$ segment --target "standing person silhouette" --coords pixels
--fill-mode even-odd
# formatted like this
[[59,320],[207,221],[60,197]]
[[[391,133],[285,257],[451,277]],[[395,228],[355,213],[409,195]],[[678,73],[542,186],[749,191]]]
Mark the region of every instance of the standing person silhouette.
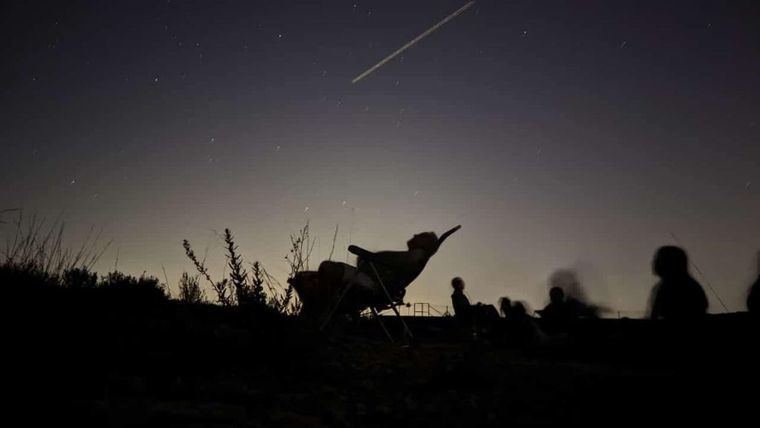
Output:
[[650,318],[655,319],[680,320],[691,320],[699,318],[706,314],[709,304],[703,288],[690,274],[688,270],[688,256],[682,248],[674,246],[663,246],[658,249],[653,260],[653,272],[661,279],[652,290]]

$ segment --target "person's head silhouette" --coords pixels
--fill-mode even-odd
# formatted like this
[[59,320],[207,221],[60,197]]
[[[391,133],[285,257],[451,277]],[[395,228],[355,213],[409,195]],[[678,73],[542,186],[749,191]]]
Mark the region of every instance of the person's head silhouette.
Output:
[[511,299],[508,297],[503,297],[499,300],[499,304],[500,310],[503,316],[507,317],[511,311],[512,305]]
[[563,289],[560,287],[556,286],[551,288],[549,293],[550,301],[551,303],[555,303],[558,304],[563,302],[565,298],[565,294]]
[[686,253],[682,248],[675,246],[663,246],[658,249],[653,260],[653,270],[656,275],[663,279],[677,278],[681,277],[688,276],[688,258]]
[[709,303],[702,287],[689,273],[689,261],[686,253],[682,248],[674,246],[664,246],[657,249],[652,265],[654,274],[660,277],[660,282],[652,289],[651,318],[680,319],[691,319],[706,314]]
[[451,284],[452,288],[456,291],[463,291],[465,287],[465,283],[461,277],[456,277],[451,280]]
[[513,305],[511,309],[512,315],[514,318],[518,318],[523,317],[527,315],[527,311],[523,303],[519,301],[518,301],[513,304]]

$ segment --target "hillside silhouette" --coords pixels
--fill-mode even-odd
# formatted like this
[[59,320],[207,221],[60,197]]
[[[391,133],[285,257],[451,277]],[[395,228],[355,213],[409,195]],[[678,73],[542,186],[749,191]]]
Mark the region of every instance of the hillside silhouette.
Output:
[[[507,318],[498,318],[472,336],[472,325],[452,317],[406,317],[405,322],[414,335],[413,342],[390,342],[374,317],[336,317],[327,329],[299,314],[297,298],[289,288],[277,290],[261,264],[245,264],[228,229],[223,235],[228,257],[228,277],[214,281],[187,241],[183,246],[199,275],[182,275],[179,295],[170,298],[163,283],[151,276],[135,277],[115,271],[100,276],[91,270],[92,255],[71,255],[40,236],[22,238],[0,265],[0,278],[10,322],[9,363],[20,379],[17,398],[31,407],[23,420],[29,425],[48,422],[100,426],[158,425],[163,426],[502,426],[507,423],[672,422],[739,419],[751,411],[752,396],[734,386],[736,381],[757,382],[757,323],[746,313],[706,316],[697,320],[615,320],[581,316],[561,321],[569,324],[555,332],[546,324],[559,322],[530,316],[521,303],[502,307]],[[307,227],[292,236],[293,250],[289,256],[294,276],[307,269],[310,240]],[[382,316],[383,325],[395,333],[401,329],[397,316]],[[198,283],[205,279],[216,295],[213,304]],[[547,331],[540,337],[525,338],[537,331]]]

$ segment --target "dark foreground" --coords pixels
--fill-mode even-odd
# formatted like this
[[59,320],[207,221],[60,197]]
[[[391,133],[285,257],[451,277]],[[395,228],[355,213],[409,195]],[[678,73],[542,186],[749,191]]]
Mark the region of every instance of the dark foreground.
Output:
[[419,340],[410,348],[384,342],[375,323],[344,327],[328,336],[319,334],[296,319],[226,309],[210,305],[185,305],[175,302],[130,306],[119,303],[67,299],[58,297],[15,306],[13,326],[6,348],[6,369],[17,382],[24,427],[44,423],[104,426],[226,427],[247,426],[465,426],[546,423],[630,424],[635,423],[739,421],[750,424],[757,416],[758,367],[757,329],[745,313],[714,317],[697,327],[686,328],[636,321],[596,321],[575,326],[573,337],[540,346],[512,347],[486,341],[474,342],[448,319],[410,320]]

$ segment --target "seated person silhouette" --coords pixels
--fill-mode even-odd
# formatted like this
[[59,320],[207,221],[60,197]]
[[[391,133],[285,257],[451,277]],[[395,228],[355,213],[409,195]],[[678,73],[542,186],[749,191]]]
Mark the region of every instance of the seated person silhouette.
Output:
[[564,291],[561,287],[555,286],[551,288],[549,293],[550,301],[543,309],[537,312],[543,321],[543,325],[547,333],[555,333],[565,330],[567,326],[573,319],[577,318],[577,315],[573,309],[573,305],[570,301],[565,299],[565,295]]
[[747,301],[747,307],[750,313],[756,315],[760,315],[760,252],[758,252],[757,265],[758,273],[758,277],[754,284],[751,286],[749,295]]
[[455,316],[459,321],[465,325],[472,326],[476,328],[480,328],[485,326],[492,321],[499,318],[496,309],[491,305],[486,305],[479,303],[472,305],[467,297],[464,293],[465,283],[461,277],[456,277],[451,280],[451,285],[454,290],[451,296]]
[[512,314],[512,302],[510,298],[508,297],[503,297],[499,300],[499,304],[501,315],[506,319],[510,319]]
[[653,264],[653,271],[661,280],[653,287],[651,298],[651,307],[650,318],[655,319],[678,320],[691,320],[699,318],[706,314],[708,307],[708,300],[702,287],[690,274],[688,270],[688,258],[686,252],[678,246],[663,246],[656,252]]
[[503,345],[523,346],[533,344],[539,340],[541,333],[534,320],[528,313],[524,303],[520,301],[513,301],[507,297],[501,297],[500,302],[501,313],[504,317],[502,341]]
[[454,291],[451,296],[454,313],[457,319],[467,322],[471,321],[472,315],[472,306],[464,292],[465,284],[461,277],[456,277],[451,280],[451,285]]

